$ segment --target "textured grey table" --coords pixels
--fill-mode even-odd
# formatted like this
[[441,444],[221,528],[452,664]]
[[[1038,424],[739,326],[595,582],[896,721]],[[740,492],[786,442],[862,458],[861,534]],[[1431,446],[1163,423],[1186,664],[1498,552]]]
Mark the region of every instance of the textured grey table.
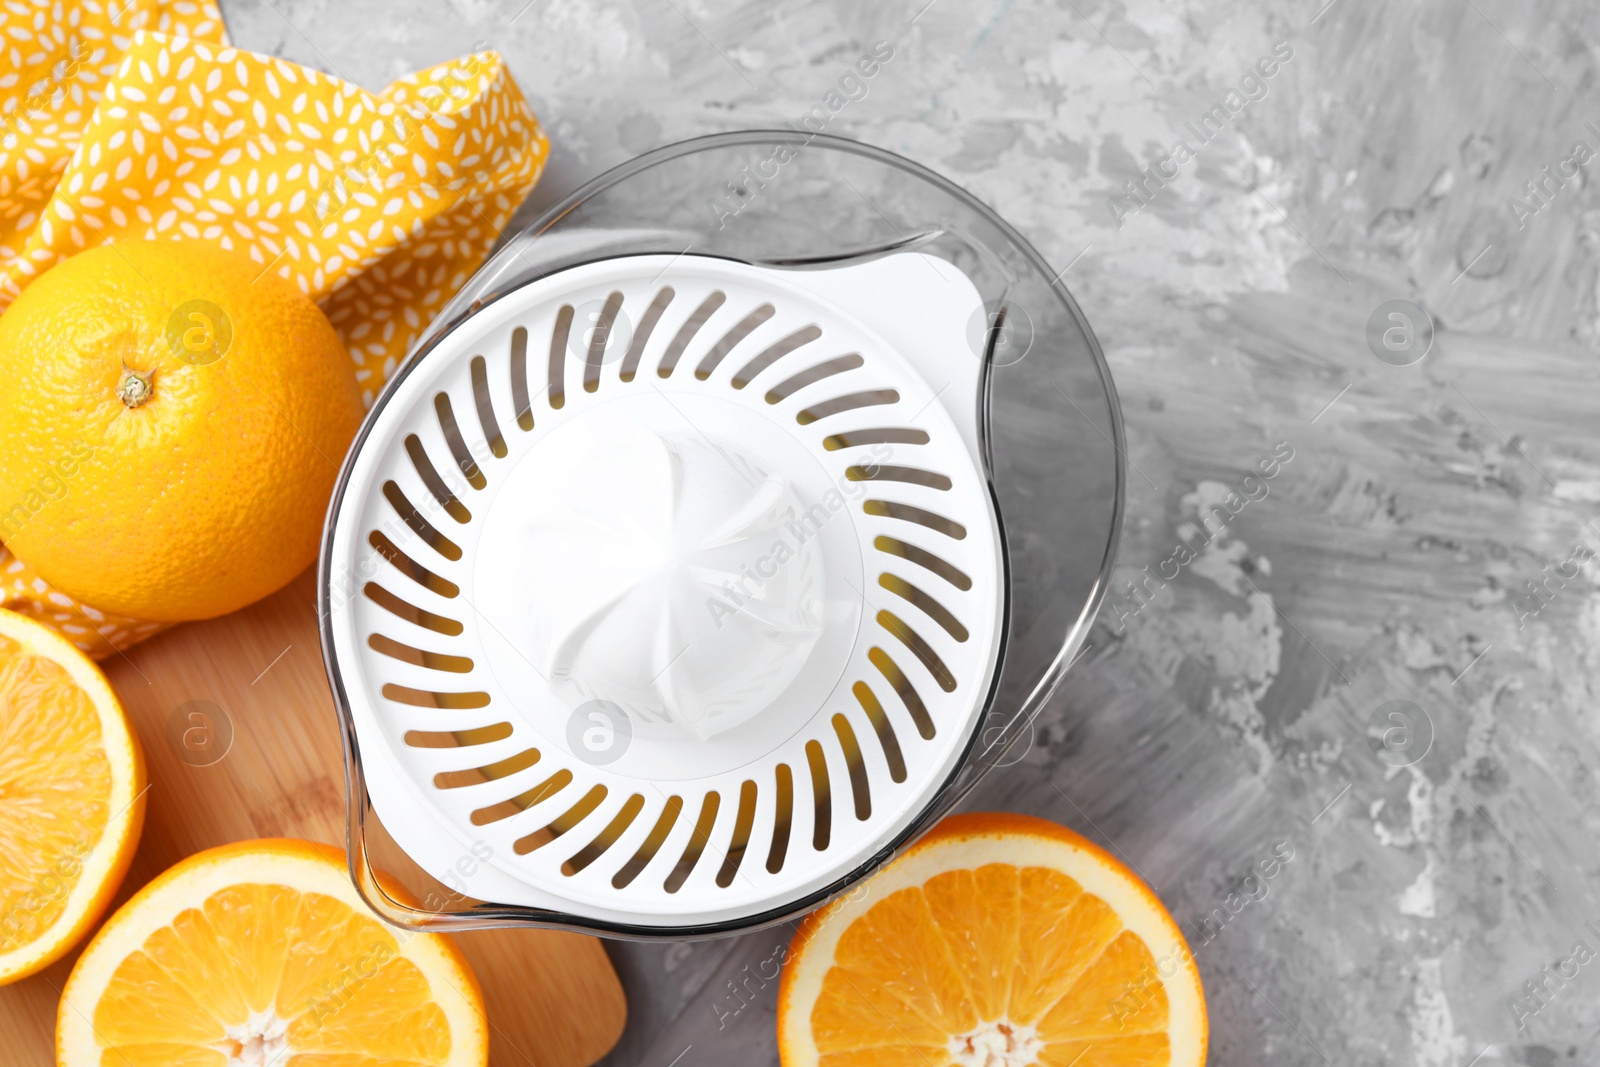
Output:
[[[912,156],[968,187],[1015,223],[1065,275],[1108,351],[1128,421],[1129,509],[1113,600],[1017,766],[982,785],[974,805],[1048,814],[1115,848],[1152,881],[1194,941],[1208,994],[1215,1064],[1410,1064],[1426,1067],[1600,1063],[1600,885],[1596,885],[1600,751],[1600,566],[1585,560],[1600,542],[1599,216],[1587,157],[1600,148],[1599,8],[1579,1],[1379,0],[1037,0],[729,3],[706,0],[223,0],[236,43],[337,72],[369,87],[487,41],[504,52],[555,143],[535,207],[632,154],[693,134],[787,123],[817,104],[862,51],[888,41],[894,58],[827,128]],[[652,1066],[773,1062],[773,984],[746,979],[787,937],[780,930],[715,944],[612,947],[632,1000],[629,1030],[609,1062]],[[1191,564],[1169,564],[1199,515],[1235,491],[1236,516]],[[1293,855],[1271,881],[1248,877],[1275,850]],[[1275,454],[1293,453],[1269,481],[1242,479]],[[1437,332],[1423,353],[1419,305]]]

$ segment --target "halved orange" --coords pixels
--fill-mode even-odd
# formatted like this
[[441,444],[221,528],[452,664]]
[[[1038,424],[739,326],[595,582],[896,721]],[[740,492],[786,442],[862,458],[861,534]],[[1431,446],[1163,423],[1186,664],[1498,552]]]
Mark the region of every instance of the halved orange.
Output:
[[1199,1067],[1205,1062],[1208,1028],[1202,988],[1191,953],[1172,917],[1138,877],[1102,849],[1062,826],[1042,819],[1012,814],[978,813],[951,816],[861,888],[806,918],[791,945],[779,992],[778,1040],[784,1067]]
[[395,931],[379,921],[356,894],[339,849],[303,841],[274,839],[225,845],[186,858],[156,878],[113,915],[85,949],[63,990],[57,1028],[58,1067],[221,1067],[250,1064],[278,1067],[482,1067],[488,1062],[487,1024],[478,983],[455,944],[443,935]]
[[121,883],[138,842],[143,822],[145,775],[141,751],[117,697],[95,663],[52,630],[20,614],[0,609],[0,985],[33,974],[70,951],[101,915]]

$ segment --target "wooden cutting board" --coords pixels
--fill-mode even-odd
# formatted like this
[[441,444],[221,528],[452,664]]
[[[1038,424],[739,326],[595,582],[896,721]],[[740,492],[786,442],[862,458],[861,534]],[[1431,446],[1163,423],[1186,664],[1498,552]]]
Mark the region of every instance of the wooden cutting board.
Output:
[[[272,597],[229,617],[175,628],[102,663],[139,733],[148,765],[147,817],[138,853],[114,906],[180,858],[209,847],[251,837],[288,836],[344,845],[345,817],[343,765],[337,721],[321,661],[316,624],[313,571]],[[614,1045],[627,1017],[624,993],[601,943],[592,937],[544,930],[479,931],[455,935],[483,987],[491,1032],[491,1064],[495,1067],[587,1067]],[[37,975],[0,990],[0,1063],[38,1065],[52,1062],[58,997],[77,953]],[[200,700],[222,711],[234,733],[225,757],[200,767],[182,758],[181,725]]]

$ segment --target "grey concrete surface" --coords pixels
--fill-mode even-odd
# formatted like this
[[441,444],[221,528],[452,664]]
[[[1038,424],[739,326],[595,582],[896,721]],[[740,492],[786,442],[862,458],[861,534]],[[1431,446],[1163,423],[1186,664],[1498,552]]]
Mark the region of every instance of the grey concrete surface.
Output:
[[[1212,1063],[1539,1067],[1600,1062],[1600,966],[1574,962],[1600,946],[1597,670],[1600,666],[1600,524],[1600,314],[1596,304],[1600,222],[1588,156],[1600,148],[1600,8],[1574,0],[1435,0],[1406,4],[1361,0],[943,0],[864,4],[843,0],[223,0],[234,42],[338,73],[370,87],[485,41],[504,52],[555,145],[535,206],[640,151],[699,133],[787,123],[817,103],[860,52],[886,40],[895,57],[829,128],[917,158],[991,202],[1059,266],[1104,343],[1128,417],[1129,509],[1113,600],[1015,768],[986,780],[971,805],[1048,814],[1117,849],[1151,880],[1195,942],[1212,1018]],[[610,1064],[774,1063],[772,983],[736,1000],[729,984],[786,940],[778,930],[730,942],[612,948],[631,1000],[631,1023]],[[1252,498],[1191,564],[1169,565],[1199,516],[1235,489]],[[1280,448],[1293,453],[1262,496],[1241,479]],[[1245,879],[1278,846],[1294,853],[1272,881]]]

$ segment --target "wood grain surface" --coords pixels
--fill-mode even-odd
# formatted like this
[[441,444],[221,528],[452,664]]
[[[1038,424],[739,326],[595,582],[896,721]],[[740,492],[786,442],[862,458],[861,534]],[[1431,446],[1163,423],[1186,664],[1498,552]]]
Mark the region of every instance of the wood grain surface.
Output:
[[[309,571],[275,596],[230,617],[178,627],[102,664],[127,708],[145,750],[150,780],[146,823],[137,856],[115,905],[172,864],[198,850],[241,839],[284,836],[344,845],[345,813],[342,758],[337,724],[317,642],[313,576]],[[626,1016],[625,995],[603,947],[597,939],[553,930],[477,931],[455,936],[483,985],[491,1031],[491,1063],[497,1067],[584,1067],[603,1055],[620,1036]],[[0,991],[0,1065],[51,1063],[59,994],[77,953],[39,974]],[[181,742],[193,711],[205,713],[219,740],[233,733],[225,755],[207,765]]]

